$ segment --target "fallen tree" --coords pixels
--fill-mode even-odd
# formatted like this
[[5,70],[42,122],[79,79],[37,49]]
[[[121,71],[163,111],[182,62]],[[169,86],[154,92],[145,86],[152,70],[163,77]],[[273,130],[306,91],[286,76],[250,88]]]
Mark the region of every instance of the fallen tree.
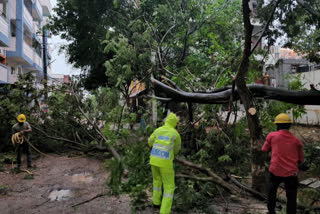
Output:
[[[170,98],[175,101],[180,102],[186,102],[204,104],[225,104],[229,103],[231,95],[233,101],[241,100],[236,86],[233,94],[232,92],[232,86],[223,87],[214,91],[205,93],[201,92],[185,92],[180,89],[176,89],[165,84],[151,77],[151,81],[156,89],[166,94],[167,98]],[[296,91],[279,88],[257,84],[251,84],[246,86],[255,98],[262,98],[270,100],[276,100],[294,104],[307,105],[320,105],[320,91],[316,90],[312,85],[311,90],[305,91]]]
[[[229,86],[217,89],[211,92],[186,92],[175,86],[175,85],[172,81],[168,81],[166,77],[162,77],[165,83],[159,81],[153,78],[151,80],[156,91],[159,91],[172,101],[179,102],[185,102],[189,105],[193,103],[206,104],[229,104],[229,115],[231,114],[231,103],[241,99],[244,104],[243,100],[240,96],[240,91],[237,85]],[[305,91],[296,91],[256,84],[248,84],[250,85],[245,85],[251,97],[282,101],[288,103],[304,105],[320,105],[320,92],[312,85],[310,84],[311,90]],[[261,133],[261,128],[255,120],[248,121],[248,126],[250,131],[250,135],[255,137],[251,139],[252,144],[251,148],[252,152],[252,174],[253,180],[252,185],[253,189],[259,192],[264,192],[265,181],[263,164],[264,160],[264,154],[260,151],[263,141]],[[246,105],[247,117],[251,118],[252,117],[256,118],[256,111],[254,105]],[[254,127],[250,125],[255,124]]]

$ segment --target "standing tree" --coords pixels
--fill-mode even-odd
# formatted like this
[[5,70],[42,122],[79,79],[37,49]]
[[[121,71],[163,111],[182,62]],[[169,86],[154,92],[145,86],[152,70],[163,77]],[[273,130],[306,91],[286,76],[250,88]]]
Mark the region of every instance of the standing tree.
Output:
[[81,76],[81,80],[87,89],[93,89],[107,84],[108,82],[104,65],[105,61],[113,56],[104,53],[104,47],[101,43],[105,38],[106,32],[109,28],[125,30],[126,23],[130,20],[132,3],[122,0],[117,1],[97,0],[58,0],[56,8],[54,8],[55,13],[51,18],[48,28],[56,35],[60,34],[61,38],[65,39],[69,42],[62,47],[67,53],[69,63],[82,70]]
[[[293,48],[296,52],[306,56],[306,58],[312,62],[320,63],[320,57],[319,53],[320,45],[320,2],[317,0],[307,0],[309,1],[301,0],[284,0],[280,2],[272,20],[277,20],[273,23],[274,27],[267,30],[265,35],[267,36],[269,44],[275,43],[278,38],[281,38],[283,47]],[[257,9],[259,18],[266,21],[269,19],[269,14],[272,13],[273,7],[273,1],[265,1],[259,1]]]

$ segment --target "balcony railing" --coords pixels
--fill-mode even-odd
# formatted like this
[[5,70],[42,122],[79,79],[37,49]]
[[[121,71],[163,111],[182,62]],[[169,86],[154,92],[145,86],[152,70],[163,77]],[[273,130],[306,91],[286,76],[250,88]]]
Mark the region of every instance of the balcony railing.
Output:
[[33,25],[33,19],[30,13],[26,7],[27,6],[22,6],[24,7],[23,10],[23,15],[26,21],[31,28]]
[[24,40],[23,43],[23,53],[31,60],[33,60],[33,55],[34,51],[32,47],[30,47]]
[[2,33],[7,37],[8,37],[9,31],[9,27],[7,18],[6,18],[1,15],[0,16],[0,28]]

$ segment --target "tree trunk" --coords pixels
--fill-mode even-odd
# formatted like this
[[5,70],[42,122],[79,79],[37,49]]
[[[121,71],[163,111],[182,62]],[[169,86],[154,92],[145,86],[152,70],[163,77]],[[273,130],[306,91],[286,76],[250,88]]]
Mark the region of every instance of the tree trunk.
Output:
[[265,169],[264,165],[265,155],[261,152],[261,148],[263,144],[262,129],[260,126],[259,121],[258,115],[254,112],[249,111],[250,108],[254,108],[253,99],[246,85],[246,75],[248,71],[249,63],[249,58],[251,54],[251,40],[253,27],[250,22],[250,17],[249,0],[242,0],[242,4],[244,27],[244,32],[245,40],[242,58],[241,62],[236,78],[236,83],[239,95],[242,102],[245,108],[251,139],[251,145],[252,163],[251,167],[252,173],[252,188],[260,192],[264,192],[266,184],[265,179]]
[[[163,83],[151,77],[151,81],[156,89],[166,94],[167,98],[161,97],[150,96],[164,102],[168,102],[174,100],[174,102],[200,103],[203,104],[230,104],[231,97],[232,95],[232,102],[236,101],[240,99],[239,92],[237,86],[233,92],[232,86],[228,86],[221,88],[219,88],[211,92],[201,93],[203,92],[197,92],[193,93],[175,89],[170,86]],[[311,90],[307,91],[297,91],[289,90],[281,88],[276,88],[259,84],[249,84],[246,86],[249,90],[252,97],[281,101],[283,102],[301,105],[320,105],[320,92],[311,85]]]

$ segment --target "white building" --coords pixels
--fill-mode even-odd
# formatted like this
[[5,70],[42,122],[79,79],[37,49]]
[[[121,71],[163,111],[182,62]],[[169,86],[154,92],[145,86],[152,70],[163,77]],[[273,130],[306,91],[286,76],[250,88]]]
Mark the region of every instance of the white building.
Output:
[[[290,77],[295,76],[299,76],[302,83],[306,89],[310,90],[310,85],[313,84],[319,91],[320,87],[320,65],[312,64],[306,59],[299,55],[291,49],[276,47],[271,47],[269,56],[267,61],[264,67],[264,72],[267,73],[270,77],[271,86],[283,88],[287,88]],[[320,106],[314,105],[304,105],[305,110],[306,114],[305,114],[300,118],[296,121],[301,124],[320,125]]]
[[[44,74],[43,57],[46,57],[47,65],[50,60],[51,56],[48,50],[47,37],[46,31],[44,38],[42,28],[47,23],[48,17],[51,13],[52,10],[50,0],[0,0],[0,83],[12,83],[16,82],[19,74],[28,72],[32,72],[37,79],[36,84],[42,79]],[[50,77],[51,69],[50,64],[47,67],[48,74]],[[43,54],[43,48],[46,47],[46,54]]]

